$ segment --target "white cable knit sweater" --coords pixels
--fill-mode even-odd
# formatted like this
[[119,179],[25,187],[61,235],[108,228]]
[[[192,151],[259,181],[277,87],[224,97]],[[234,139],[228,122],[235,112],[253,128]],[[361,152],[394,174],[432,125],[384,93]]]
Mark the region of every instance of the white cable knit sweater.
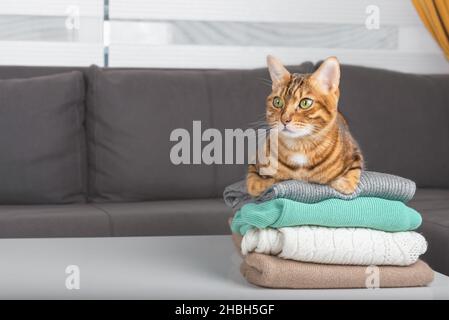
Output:
[[288,227],[277,229],[250,229],[243,238],[241,248],[244,255],[253,252],[276,255],[282,258],[306,262],[353,265],[398,265],[403,266],[410,265],[416,262],[421,254],[425,253],[427,244],[423,236],[415,232],[397,232],[393,233],[361,228],[333,228],[310,226],[302,226],[298,227]]

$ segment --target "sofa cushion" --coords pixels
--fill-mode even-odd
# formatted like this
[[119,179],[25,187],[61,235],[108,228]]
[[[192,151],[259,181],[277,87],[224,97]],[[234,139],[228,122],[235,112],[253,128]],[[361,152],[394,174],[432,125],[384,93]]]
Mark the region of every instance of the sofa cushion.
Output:
[[170,133],[177,128],[192,129],[192,120],[201,120],[204,128],[210,126],[206,80],[200,73],[193,71],[182,71],[176,72],[152,70],[103,70],[97,67],[92,67],[89,76],[88,116],[87,125],[89,160],[89,184],[90,198],[95,201],[132,201],[174,198],[193,198],[213,196],[214,172],[212,167],[196,165],[174,165],[170,160]]
[[0,206],[0,238],[67,237],[96,237],[119,236],[165,236],[188,235],[229,234],[229,227],[226,220],[232,215],[231,210],[223,204],[222,199],[196,199],[192,200],[178,200],[123,203],[111,203],[52,205],[16,205],[12,206],[6,205]]
[[103,237],[112,235],[110,219],[105,212],[88,204],[67,204],[65,205],[22,205],[8,206],[4,205],[0,206],[0,238],[36,238],[41,237],[45,238],[54,237]]
[[429,244],[427,252],[423,256],[423,260],[429,263],[432,268],[449,276],[449,195],[449,189],[418,189],[414,198],[409,205],[421,213],[423,220],[422,224],[418,231],[423,234]]
[[[89,158],[89,198],[95,202],[120,202],[177,199],[188,199],[209,198],[221,196],[224,186],[242,177],[245,171],[244,166],[232,165],[182,164],[176,165],[171,162],[170,151],[177,141],[170,141],[170,135],[173,130],[179,128],[187,130],[190,134],[192,145],[195,138],[192,133],[193,120],[200,120],[202,131],[209,128],[226,129],[247,128],[258,119],[265,109],[265,99],[270,89],[261,78],[269,78],[266,69],[248,70],[160,70],[156,69],[140,70],[113,70],[103,69],[93,66],[89,72],[88,81],[87,126]],[[296,66],[295,70],[306,70],[306,68]],[[313,64],[307,63],[307,68],[313,68]],[[193,149],[190,158],[193,163]]]
[[223,200],[218,199],[202,199],[158,201],[127,203],[99,203],[94,205],[108,214],[112,222],[113,236],[165,236],[188,235],[201,235],[230,234],[229,226],[227,221],[232,214],[231,210],[225,206]]
[[74,67],[52,66],[14,66],[2,65],[0,68],[0,79],[23,79],[44,76],[65,73],[73,71],[79,71],[84,73],[89,69],[86,67]]
[[351,131],[360,144],[365,157],[367,169],[399,175],[414,180],[419,187],[449,188],[449,75],[416,75],[378,69],[343,65],[341,73],[341,96],[339,104],[339,108],[348,120]]
[[85,202],[85,136],[83,124],[84,114],[84,80],[81,72],[69,72],[61,74],[24,79],[16,79],[0,80],[0,175],[1,179],[0,188],[0,204],[56,204],[80,202]]

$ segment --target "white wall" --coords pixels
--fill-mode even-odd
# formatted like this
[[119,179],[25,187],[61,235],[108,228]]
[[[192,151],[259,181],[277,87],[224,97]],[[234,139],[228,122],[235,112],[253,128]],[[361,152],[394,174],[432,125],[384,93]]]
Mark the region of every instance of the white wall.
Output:
[[[248,0],[195,0],[191,1],[173,0],[110,0],[111,35],[110,56],[109,61],[111,66],[184,67],[201,68],[250,68],[263,66],[267,53],[278,55],[285,63],[292,64],[307,60],[318,61],[330,55],[337,55],[342,62],[420,73],[449,73],[449,65],[418,17],[410,1],[406,0]],[[366,11],[368,5],[376,5],[380,10],[380,29],[368,30],[364,24],[368,15]]]
[[[449,64],[432,38],[422,24],[409,0],[166,0],[110,0],[107,12],[109,19],[103,27],[103,0],[1,0],[0,8],[0,64],[56,64],[83,65],[104,63],[104,46],[108,47],[107,61],[109,66],[120,67],[223,68],[251,68],[264,66],[266,54],[276,54],[287,64],[296,64],[306,60],[317,61],[334,54],[344,63],[363,65],[417,73],[449,73]],[[79,5],[81,17],[79,30],[66,30],[64,24],[67,6]],[[365,25],[368,15],[366,9],[370,4],[379,7],[380,29],[369,30]]]
[[[86,66],[92,64],[104,65],[103,28],[103,0],[0,0],[0,65],[21,65]],[[70,17],[78,19],[80,28],[73,27],[73,21]]]

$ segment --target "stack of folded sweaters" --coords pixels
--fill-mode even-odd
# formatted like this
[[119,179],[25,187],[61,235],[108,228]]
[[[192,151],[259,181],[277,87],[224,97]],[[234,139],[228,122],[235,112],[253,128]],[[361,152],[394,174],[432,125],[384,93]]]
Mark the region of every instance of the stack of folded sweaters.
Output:
[[245,180],[226,187],[224,194],[225,203],[236,211],[231,223],[234,240],[239,247],[244,258],[241,268],[242,275],[250,282],[259,286],[278,288],[360,288],[369,286],[368,279],[371,274],[378,277],[372,284],[381,287],[407,287],[428,285],[433,279],[433,270],[418,257],[427,250],[427,244],[423,236],[413,231],[419,227],[422,221],[419,213],[404,203],[412,199],[416,188],[414,182],[400,177],[381,173],[365,171],[355,192],[350,195],[341,194],[328,186],[308,183],[295,180],[285,181],[274,185],[257,198],[251,198],[247,192]]

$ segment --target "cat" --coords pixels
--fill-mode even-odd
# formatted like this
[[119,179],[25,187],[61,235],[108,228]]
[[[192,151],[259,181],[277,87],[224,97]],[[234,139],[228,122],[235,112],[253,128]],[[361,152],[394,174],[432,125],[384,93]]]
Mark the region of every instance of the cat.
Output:
[[[271,130],[276,130],[278,136],[276,157],[269,157],[269,164],[262,164],[258,161],[254,164],[249,165],[246,182],[248,193],[254,197],[259,195],[273,184],[285,180],[294,179],[321,184],[325,184],[344,194],[351,194],[356,190],[364,164],[363,156],[357,143],[350,133],[347,122],[337,108],[339,98],[340,66],[339,61],[334,57],[327,58],[316,71],[310,74],[290,74],[278,59],[272,56],[267,56],[267,63],[272,83],[272,91],[266,99],[266,121]],[[271,175],[262,175],[259,170],[269,165],[273,166],[274,161],[277,165],[275,173]],[[270,143],[265,143],[264,152],[268,155]]]

